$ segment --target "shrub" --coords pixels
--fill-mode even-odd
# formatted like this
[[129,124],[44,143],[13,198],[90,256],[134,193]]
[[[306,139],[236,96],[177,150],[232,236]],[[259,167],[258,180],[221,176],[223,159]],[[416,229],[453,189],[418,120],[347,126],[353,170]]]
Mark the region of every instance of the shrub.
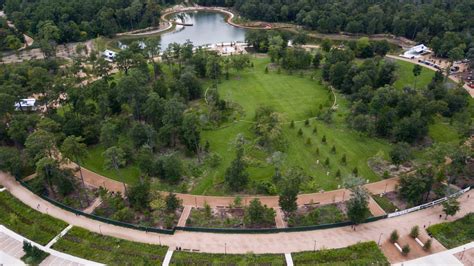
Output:
[[390,238],[390,242],[393,243],[397,242],[399,238],[399,235],[397,230],[395,230],[391,233]]
[[303,132],[301,128],[299,129],[297,134],[299,135],[297,136],[301,136],[299,137],[303,136]]
[[26,254],[21,258],[26,264],[31,265],[39,265],[49,254],[32,245],[31,243],[27,241],[23,241],[23,250]]
[[313,129],[312,133],[315,134],[317,134],[317,130],[316,125]]
[[320,152],[319,148],[316,148],[316,154],[319,155],[320,153]]
[[268,66],[266,66],[265,69],[265,74],[268,74],[269,73]]
[[290,123],[290,128],[294,128],[295,126],[294,120],[293,119]]
[[210,167],[215,168],[220,165],[221,161],[222,161],[222,157],[217,153],[212,153],[206,158],[206,162],[208,163]]
[[339,178],[341,177],[341,173],[339,169],[338,169],[336,173],[336,177]]
[[419,228],[418,226],[414,226],[411,228],[410,235],[413,238],[417,238],[419,235]]
[[306,119],[304,123],[305,126],[309,126],[309,119]]
[[431,249],[432,244],[432,240],[430,239],[428,239],[424,244],[423,249],[427,251]]
[[330,162],[329,158],[326,158],[325,163],[323,163],[327,166],[331,165],[330,164]]
[[346,165],[347,161],[346,153],[345,155],[344,153],[341,159],[341,163],[344,165]]
[[327,141],[325,134],[322,138],[322,143],[326,143]]
[[356,176],[357,178],[358,174],[358,169],[359,168],[355,167],[352,172],[354,176]]
[[336,153],[336,149],[335,145],[333,145],[331,151],[334,155]]
[[402,254],[405,256],[407,256],[410,251],[410,246],[407,244],[405,244],[402,248]]
[[309,138],[307,138],[306,143],[306,145],[310,146],[312,143],[311,139]]

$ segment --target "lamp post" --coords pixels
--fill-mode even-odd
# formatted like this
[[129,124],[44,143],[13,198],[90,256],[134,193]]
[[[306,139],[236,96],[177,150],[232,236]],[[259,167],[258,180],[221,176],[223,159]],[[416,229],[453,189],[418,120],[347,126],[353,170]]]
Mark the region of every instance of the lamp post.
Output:
[[380,246],[381,236],[382,238],[383,233],[380,233],[379,239],[378,242],[378,246]]
[[101,235],[102,235],[101,226],[99,223],[99,230]]
[[316,240],[314,240],[314,244],[313,251],[317,250],[316,249]]
[[225,244],[225,255],[226,253],[226,242]]

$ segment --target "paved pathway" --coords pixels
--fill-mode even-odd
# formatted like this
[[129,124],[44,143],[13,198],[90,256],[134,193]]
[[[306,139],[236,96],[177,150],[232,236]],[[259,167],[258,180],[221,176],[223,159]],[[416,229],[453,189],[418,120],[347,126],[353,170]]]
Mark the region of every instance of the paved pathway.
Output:
[[180,217],[179,221],[178,222],[177,226],[184,227],[186,224],[188,218],[191,212],[193,207],[188,205],[185,205]]
[[[315,239],[318,243],[317,248],[339,248],[355,244],[361,241],[373,241],[377,242],[381,233],[384,235],[383,239],[387,238],[393,230],[397,229],[400,235],[408,235],[413,225],[419,225],[421,229],[425,225],[445,222],[444,218],[440,220],[438,215],[442,214],[442,207],[438,206],[401,216],[374,222],[357,226],[357,231],[353,231],[350,226],[330,229],[300,232],[269,234],[226,234],[178,231],[173,235],[168,235],[139,231],[107,224],[68,212],[45,201],[22,186],[10,176],[0,172],[0,184],[4,185],[9,191],[13,195],[21,201],[33,208],[40,204],[40,211],[44,213],[48,207],[48,214],[75,226],[81,227],[97,233],[139,242],[155,244],[161,244],[172,247],[180,246],[184,249],[190,249],[210,253],[222,253],[225,245],[228,253],[243,253],[252,252],[256,254],[269,253],[288,253],[313,250]],[[474,211],[474,189],[460,197],[461,210],[453,217],[449,217],[448,222],[460,218],[466,214]],[[428,237],[424,230],[420,230],[420,237]],[[472,195],[468,199],[467,195]]]
[[[301,194],[298,197],[298,205],[301,205],[313,203],[318,203],[322,205],[341,201],[348,200],[350,195],[350,191],[343,189],[342,189],[319,193]],[[186,205],[198,207],[204,207],[205,203],[209,204],[211,207],[224,206],[228,206],[234,202],[235,197],[231,196],[211,196],[195,195],[179,193],[174,193],[183,201],[183,205]],[[104,187],[110,191],[119,192],[124,194],[124,185],[120,182],[108,178],[82,167],[82,171],[85,183],[89,186],[97,188]],[[380,194],[384,192],[394,191],[398,183],[399,178],[393,178],[371,183],[365,185],[369,192],[373,194]],[[253,199],[257,197],[261,200],[262,204],[266,204],[268,207],[275,208],[279,208],[278,196],[241,196],[243,204],[246,205]],[[161,192],[166,196],[169,192]],[[69,166],[74,168],[74,165]]]
[[474,248],[474,241],[465,245],[441,252],[420,258],[393,265],[395,266],[428,265],[433,266],[440,265],[438,266],[459,265],[473,265],[471,261],[468,261],[469,257],[463,257],[462,262],[458,254],[464,252],[468,252]]
[[[50,254],[47,259],[40,264],[43,265],[84,265],[95,266],[104,265],[98,263],[80,258],[54,250],[49,247],[42,246],[10,230],[2,225],[0,225],[0,251],[2,251],[9,255],[9,261],[13,257],[19,259],[25,254],[23,250],[23,241],[28,241],[33,245],[46,252]],[[0,259],[0,264],[4,262]]]
[[174,251],[172,251],[174,250],[170,248],[167,252],[163,261],[162,265],[164,266],[168,266],[170,262]]
[[90,214],[99,206],[101,205],[102,201],[100,197],[97,197],[92,203],[90,206],[85,209],[84,210],[83,212]]
[[286,228],[287,226],[286,222],[284,220],[284,214],[281,208],[274,208],[274,209],[276,213],[275,220],[277,229],[278,228]]
[[72,229],[73,226],[71,225],[69,225],[63,230],[55,237],[44,247],[49,248],[50,248],[61,238],[71,229]]
[[294,266],[292,257],[291,253],[286,253],[285,256],[286,265],[289,266],[293,266],[293,264]]

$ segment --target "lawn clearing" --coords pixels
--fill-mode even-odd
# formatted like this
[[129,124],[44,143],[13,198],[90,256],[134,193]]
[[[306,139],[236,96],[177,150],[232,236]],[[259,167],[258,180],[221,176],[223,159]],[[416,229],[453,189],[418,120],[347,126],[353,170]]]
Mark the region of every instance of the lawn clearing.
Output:
[[[413,68],[415,64],[401,60],[395,60],[396,64],[399,66],[398,71],[398,79],[395,81],[394,86],[395,88],[402,89],[407,86],[414,88],[415,78],[413,74]],[[435,71],[422,66],[421,74],[417,77],[416,86],[418,88],[422,88],[428,85],[435,74]]]
[[331,204],[327,205],[313,207],[303,206],[299,208],[294,217],[290,217],[288,221],[288,227],[302,226],[306,226],[337,223],[346,221],[348,220],[345,214],[340,210],[336,204]]
[[6,191],[0,193],[0,223],[6,227],[31,240],[40,244],[45,245],[64,229],[68,225],[62,221],[45,214],[43,214],[35,210],[24,204],[15,198],[8,192]]
[[140,172],[138,166],[133,165],[123,168],[119,169],[121,178],[113,168],[108,170],[104,168],[104,158],[102,154],[105,150],[104,146],[98,145],[97,146],[88,147],[88,156],[83,162],[82,166],[92,171],[115,180],[122,182],[121,176],[123,177],[126,183],[132,185],[137,184],[139,180]]
[[53,249],[69,254],[90,260],[111,265],[160,265],[164,259],[168,247],[141,243],[129,241],[93,233],[84,229],[73,227],[66,235],[53,245]]
[[375,242],[365,242],[356,244],[345,248],[324,250],[301,252],[292,254],[293,261],[295,265],[390,265],[386,258],[380,250]]
[[[310,192],[335,189],[342,183],[342,179],[336,177],[336,172],[340,171],[342,177],[351,173],[356,166],[360,176],[372,182],[380,180],[379,176],[373,172],[367,164],[368,159],[378,154],[387,159],[390,145],[387,141],[362,135],[346,127],[345,118],[349,111],[347,107],[348,103],[341,95],[337,95],[338,110],[333,114],[333,122],[330,124],[311,118],[309,126],[304,126],[304,119],[315,117],[320,105],[328,107],[333,105],[333,94],[316,80],[311,80],[307,74],[302,77],[298,74],[290,75],[283,73],[279,74],[274,69],[267,74],[264,73],[265,66],[270,63],[268,58],[252,59],[255,67],[237,73],[233,72],[228,80],[222,81],[218,86],[219,92],[222,98],[242,106],[244,113],[239,120],[227,124],[218,129],[204,131],[202,135],[203,143],[209,140],[211,152],[217,153],[222,157],[222,161],[218,167],[205,169],[206,175],[201,178],[191,192],[195,194],[224,195],[221,185],[224,181],[225,170],[229,166],[235,155],[233,142],[240,133],[251,143],[255,138],[252,128],[252,123],[255,111],[259,106],[268,105],[272,107],[284,117],[283,133],[289,144],[285,154],[284,166],[288,168],[293,167],[300,167],[312,178],[302,186],[302,192]],[[248,170],[252,181],[269,181],[274,173],[274,167],[266,161],[271,155],[262,150],[246,149],[246,155],[251,163]],[[347,158],[347,165],[341,165],[341,158],[345,154]],[[326,167],[321,164],[328,158],[331,164]],[[289,124],[292,120],[296,121],[295,128],[290,128]],[[323,144],[321,140],[325,134],[328,143]],[[297,132],[301,128],[304,136],[298,136]],[[332,146],[336,146],[336,153],[331,152]],[[317,127],[317,134],[313,133],[313,127]],[[311,144],[306,144],[309,137]]]
[[250,254],[219,254],[199,253],[195,253],[178,251],[174,252],[169,265],[237,265],[241,266],[248,265],[270,265],[275,266],[282,265],[286,265],[284,255],[282,254],[264,254],[260,255]]
[[444,246],[449,249],[466,244],[474,240],[474,213],[470,213],[462,218],[452,222],[443,223],[430,226],[427,230],[430,233]]

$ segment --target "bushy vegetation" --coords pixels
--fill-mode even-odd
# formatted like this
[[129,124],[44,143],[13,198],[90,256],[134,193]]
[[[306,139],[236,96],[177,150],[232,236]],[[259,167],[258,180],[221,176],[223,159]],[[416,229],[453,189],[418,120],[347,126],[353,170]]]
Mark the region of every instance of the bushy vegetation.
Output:
[[30,242],[24,241],[23,244],[23,250],[26,254],[20,259],[28,265],[39,265],[49,254],[32,245]]
[[329,224],[342,222],[348,220],[346,216],[337,206],[333,205],[327,205],[321,206],[308,211],[307,213],[301,214],[296,213],[296,214],[291,216],[288,220],[288,226],[292,227],[299,226],[305,226],[325,224]]
[[363,242],[345,248],[321,250],[295,253],[292,253],[293,261],[295,265],[324,265],[328,264],[337,265],[389,265],[387,259],[380,250],[375,242]]
[[14,198],[11,194],[6,191],[0,193],[0,210],[2,214],[0,217],[0,223],[8,228],[29,239],[40,244],[45,245],[64,229],[68,225],[64,222],[56,219],[46,214],[43,214],[33,209]]
[[94,233],[81,228],[74,227],[51,248],[69,254],[94,261],[111,265],[151,265],[161,264],[168,248],[163,246],[139,243],[115,238]]
[[264,254],[260,255],[252,254],[219,254],[199,253],[195,253],[178,251],[174,252],[171,260],[169,265],[240,265],[274,265],[276,266],[281,265],[285,265],[285,259],[283,254]]
[[391,201],[383,196],[376,195],[372,195],[372,197],[377,203],[386,213],[390,213],[395,212],[395,211],[397,208]]
[[450,249],[470,242],[474,240],[474,214],[470,213],[472,214],[468,214],[462,218],[452,222],[442,223],[430,226],[427,230],[430,234],[443,244],[446,248]]
[[3,38],[0,38],[0,51],[11,50],[15,50],[19,49],[23,45],[24,39],[23,35],[15,29],[10,27],[9,26],[6,19],[1,17],[0,18],[0,36]]
[[19,31],[31,33],[38,39],[62,43],[67,42],[85,40],[99,35],[106,36],[111,36],[119,32],[152,26],[157,26],[159,23],[160,12],[162,8],[161,4],[172,4],[176,1],[159,1],[161,2],[140,0],[134,1],[130,0],[118,2],[112,2],[108,3],[96,0],[89,0],[80,3],[63,0],[46,1],[42,0],[30,1],[26,2],[17,0],[5,0],[4,3],[4,10],[9,17],[15,24]]

